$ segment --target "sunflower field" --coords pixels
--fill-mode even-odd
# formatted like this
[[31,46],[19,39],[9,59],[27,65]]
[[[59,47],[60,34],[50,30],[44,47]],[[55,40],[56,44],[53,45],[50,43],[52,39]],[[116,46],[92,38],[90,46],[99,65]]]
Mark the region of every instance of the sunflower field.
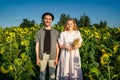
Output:
[[[114,28],[107,27],[103,28],[97,28],[94,26],[95,27],[87,28],[89,27],[84,27],[78,28],[82,36],[83,40],[82,47],[79,49],[80,51],[81,58],[82,62],[82,67],[84,80],[120,80],[120,27]],[[36,64],[35,44],[35,38],[36,32],[41,28],[37,25],[34,26],[36,27],[26,28],[14,27],[4,28],[0,27],[0,80],[38,80],[39,76],[39,68]],[[55,26],[54,28],[58,30],[60,33],[63,29],[63,27],[61,27]]]

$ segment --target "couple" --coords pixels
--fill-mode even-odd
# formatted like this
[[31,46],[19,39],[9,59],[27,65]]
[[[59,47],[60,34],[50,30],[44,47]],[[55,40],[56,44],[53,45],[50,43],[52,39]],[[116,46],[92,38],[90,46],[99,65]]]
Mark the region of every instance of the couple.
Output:
[[[46,69],[47,63],[49,67],[49,71],[50,79],[48,80],[55,80],[55,74],[56,66],[57,66],[56,79],[57,80],[83,80],[82,77],[81,61],[79,51],[79,49],[81,46],[82,39],[80,33],[77,29],[77,26],[75,20],[71,19],[68,19],[66,22],[64,29],[64,31],[59,34],[59,32],[51,27],[51,24],[54,19],[54,17],[52,13],[44,13],[42,16],[42,20],[44,24],[44,28],[40,29],[36,34],[36,63],[39,67],[40,65],[40,80],[45,80]],[[61,50],[60,53],[60,57],[58,62],[58,60],[59,50]],[[58,67],[57,65],[58,64]]]

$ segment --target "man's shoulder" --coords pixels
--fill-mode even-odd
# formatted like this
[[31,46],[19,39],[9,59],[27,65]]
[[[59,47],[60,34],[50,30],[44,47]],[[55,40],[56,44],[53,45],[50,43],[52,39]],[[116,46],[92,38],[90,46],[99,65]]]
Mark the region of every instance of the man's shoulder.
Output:
[[40,32],[44,30],[43,27],[42,29],[40,29],[36,32]]
[[58,33],[58,30],[57,30],[53,28],[52,29],[53,31]]

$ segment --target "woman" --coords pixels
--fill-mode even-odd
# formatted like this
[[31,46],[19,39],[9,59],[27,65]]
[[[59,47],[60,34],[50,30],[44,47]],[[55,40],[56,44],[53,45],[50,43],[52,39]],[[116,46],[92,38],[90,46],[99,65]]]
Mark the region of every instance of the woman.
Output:
[[81,61],[79,51],[79,49],[81,46],[82,39],[80,33],[77,29],[76,23],[74,19],[68,19],[65,25],[64,30],[64,31],[60,33],[60,36],[58,40],[60,49],[61,49],[59,61],[57,69],[56,79],[59,80],[83,80],[82,76]]

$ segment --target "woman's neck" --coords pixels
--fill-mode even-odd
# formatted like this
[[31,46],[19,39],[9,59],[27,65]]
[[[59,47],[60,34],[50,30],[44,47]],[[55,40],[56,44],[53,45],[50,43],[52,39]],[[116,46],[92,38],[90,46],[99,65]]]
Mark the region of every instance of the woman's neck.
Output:
[[70,33],[74,31],[75,30],[68,30],[69,33],[70,31]]

